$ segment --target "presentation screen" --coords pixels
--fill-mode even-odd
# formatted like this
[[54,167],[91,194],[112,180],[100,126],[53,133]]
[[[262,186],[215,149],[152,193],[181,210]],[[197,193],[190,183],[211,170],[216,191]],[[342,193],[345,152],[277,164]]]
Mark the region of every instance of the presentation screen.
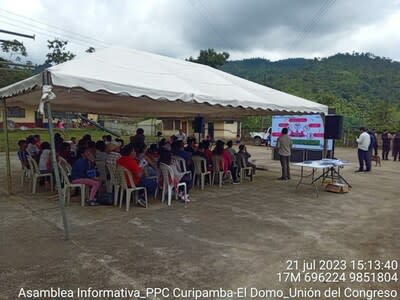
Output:
[[271,146],[276,147],[278,137],[281,135],[281,130],[284,128],[288,128],[288,134],[293,143],[293,148],[300,149],[323,150],[324,144],[324,124],[321,115],[315,114],[317,115],[304,115],[298,116],[294,115],[282,116],[272,116],[272,125]]

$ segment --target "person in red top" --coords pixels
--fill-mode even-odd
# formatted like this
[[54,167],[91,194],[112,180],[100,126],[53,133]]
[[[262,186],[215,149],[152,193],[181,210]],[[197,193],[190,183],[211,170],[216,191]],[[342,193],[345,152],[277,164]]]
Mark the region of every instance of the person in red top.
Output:
[[228,151],[224,148],[224,142],[220,140],[218,140],[215,147],[213,151],[213,155],[216,155],[221,156],[224,162],[224,174],[226,174],[227,170],[230,170],[233,178],[233,182],[234,184],[238,184],[239,182],[237,176],[237,167],[233,165],[233,162],[231,156]]
[[210,149],[210,142],[207,140],[203,140],[204,150],[204,152],[207,158],[207,161],[211,163],[212,161],[212,151]]
[[154,195],[157,187],[157,183],[156,179],[148,178],[143,177],[143,169],[140,168],[138,163],[136,159],[136,153],[132,144],[128,144],[122,148],[120,153],[122,157],[117,160],[117,164],[129,170],[132,174],[133,179],[136,186],[145,187],[149,195]]

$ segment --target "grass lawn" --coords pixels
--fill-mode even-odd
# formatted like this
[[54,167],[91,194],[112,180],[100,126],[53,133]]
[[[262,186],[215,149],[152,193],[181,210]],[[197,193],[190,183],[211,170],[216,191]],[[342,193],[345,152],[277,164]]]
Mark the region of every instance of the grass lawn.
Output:
[[[24,139],[30,135],[40,134],[42,141],[49,141],[48,129],[32,129],[26,130],[14,129],[9,131],[9,135],[10,151],[18,151],[18,146],[17,144],[19,140]],[[78,141],[82,136],[89,133],[94,141],[101,140],[102,136],[108,134],[108,133],[98,129],[87,128],[85,129],[68,129],[63,131],[55,130],[55,132],[60,132],[64,140],[68,141],[72,137],[76,137]],[[5,140],[4,131],[1,131],[0,138],[0,152],[5,152]],[[146,142],[149,143],[156,142],[156,137],[146,137]],[[126,144],[129,140],[129,136],[121,136]]]

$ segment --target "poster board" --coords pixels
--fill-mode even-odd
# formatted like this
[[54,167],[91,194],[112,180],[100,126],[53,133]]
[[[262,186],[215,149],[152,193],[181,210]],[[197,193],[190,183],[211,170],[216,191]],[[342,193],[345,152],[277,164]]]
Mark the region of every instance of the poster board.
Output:
[[284,128],[288,128],[288,134],[293,143],[293,148],[295,149],[324,150],[324,124],[321,115],[316,114],[314,115],[298,115],[276,116],[272,116],[272,123],[271,146],[276,147],[278,137],[281,135],[281,130]]

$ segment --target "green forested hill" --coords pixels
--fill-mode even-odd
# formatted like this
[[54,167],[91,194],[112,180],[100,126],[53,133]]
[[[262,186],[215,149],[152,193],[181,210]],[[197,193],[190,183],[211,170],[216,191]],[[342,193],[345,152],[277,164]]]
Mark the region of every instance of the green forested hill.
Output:
[[276,89],[328,105],[337,109],[337,113],[345,115],[345,124],[347,128],[356,127],[363,125],[380,129],[387,127],[393,130],[400,128],[400,63],[386,58],[377,57],[369,53],[355,53],[353,54],[337,54],[328,58],[316,59],[288,59],[274,62],[264,59],[257,58],[238,61],[231,61],[221,67],[222,70]]
[[[274,62],[259,58],[247,59],[239,61],[231,61],[221,67],[222,70],[264,85],[308,99],[322,103],[335,108],[337,113],[345,116],[345,125],[346,129],[356,128],[360,126],[374,127],[380,130],[387,128],[393,131],[400,129],[400,63],[389,59],[375,56],[369,53],[354,53],[352,54],[337,54],[328,58],[316,59],[287,59]],[[0,88],[28,77],[41,70],[13,70],[2,67],[0,71]],[[261,129],[266,123],[265,118],[250,118],[243,123],[244,128]]]

